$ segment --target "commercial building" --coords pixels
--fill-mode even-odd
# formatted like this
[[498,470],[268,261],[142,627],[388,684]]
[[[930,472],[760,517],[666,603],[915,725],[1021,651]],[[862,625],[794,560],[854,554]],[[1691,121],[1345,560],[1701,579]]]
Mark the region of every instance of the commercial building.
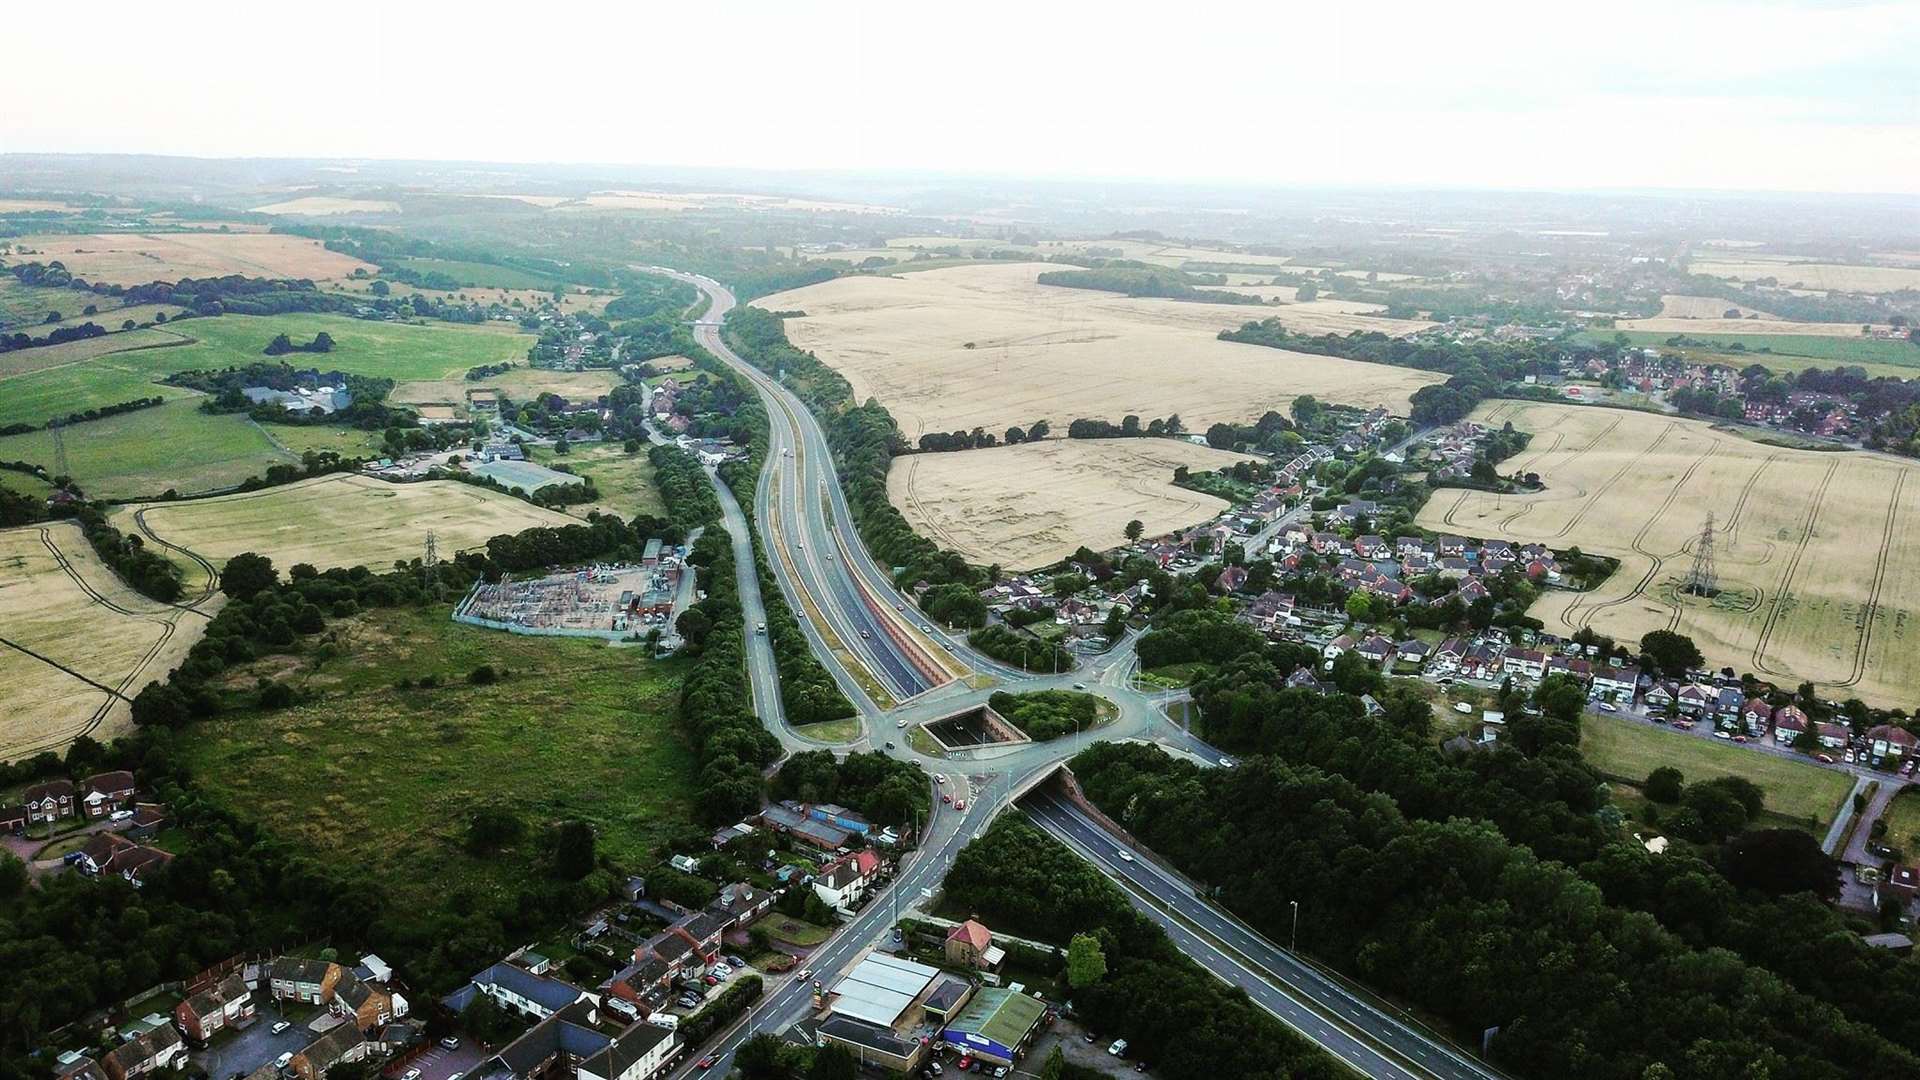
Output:
[[1017,1054],[1025,1049],[1047,1016],[1048,1007],[1044,999],[1010,988],[981,988],[956,1018],[943,1028],[940,1038],[949,1045],[996,1064],[1011,1064]]

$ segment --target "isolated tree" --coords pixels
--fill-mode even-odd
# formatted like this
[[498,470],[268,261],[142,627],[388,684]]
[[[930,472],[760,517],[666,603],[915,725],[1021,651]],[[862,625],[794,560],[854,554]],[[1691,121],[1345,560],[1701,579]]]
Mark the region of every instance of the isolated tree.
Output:
[[283,332],[275,336],[263,350],[264,354],[270,356],[278,356],[294,351],[294,347],[288,335]]
[[275,585],[277,581],[277,574],[269,558],[252,552],[242,552],[229,559],[221,571],[221,590],[229,596],[244,601]]
[[591,824],[577,819],[571,819],[563,822],[554,829],[553,866],[555,875],[564,880],[579,880],[592,871],[595,859],[595,837]]
[[487,806],[475,811],[470,818],[466,839],[467,847],[477,854],[489,854],[517,841],[524,834],[524,824],[518,816],[503,807]]
[[1067,977],[1070,987],[1079,989],[1098,983],[1106,974],[1108,969],[1106,960],[1098,939],[1092,935],[1083,933],[1074,935],[1070,942],[1066,958]]
[[1641,655],[1662,673],[1670,675],[1678,675],[1705,662],[1703,655],[1690,637],[1672,631],[1654,630],[1643,636],[1640,642]]
[[371,294],[377,297],[385,297],[390,295],[391,289],[389,283],[383,280],[376,280],[371,283],[369,290]]
[[334,346],[334,340],[329,333],[320,330],[307,348],[310,352],[323,353],[330,352]]
[[1684,776],[1680,770],[1671,766],[1661,766],[1653,770],[1648,776],[1643,789],[1646,796],[1653,801],[1668,804],[1678,803],[1683,790]]
[[1051,429],[1048,420],[1043,419],[1036,422],[1029,427],[1026,437],[1028,441],[1035,441],[1046,438]]
[[1144,532],[1144,523],[1138,519],[1132,519],[1125,524],[1124,535],[1129,542],[1138,541]]

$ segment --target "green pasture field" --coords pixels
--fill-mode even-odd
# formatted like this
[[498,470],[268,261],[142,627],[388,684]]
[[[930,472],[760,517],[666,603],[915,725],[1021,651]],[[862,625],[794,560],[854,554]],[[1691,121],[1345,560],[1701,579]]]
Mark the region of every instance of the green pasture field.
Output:
[[[39,349],[0,354],[0,425],[16,422],[41,422],[55,415],[150,396],[181,396],[186,392],[156,384],[165,375],[189,370],[223,368],[267,359],[261,350],[280,332],[301,343],[323,330],[333,337],[336,347],[328,354],[291,354],[286,362],[402,381],[432,380],[461,375],[470,367],[524,359],[531,339],[528,335],[447,324],[412,325],[305,313],[270,316],[231,315],[181,320],[161,329],[141,330],[75,343],[99,352],[119,341],[147,345],[180,333],[194,339],[192,344],[74,357],[78,361],[39,371],[25,366]],[[5,379],[7,371],[26,372]]]
[[1903,850],[1909,859],[1920,853],[1920,792],[1911,787],[1907,787],[1894,797],[1882,819],[1888,825],[1883,839],[1890,845]]
[[546,290],[561,284],[557,278],[516,268],[483,263],[432,258],[412,258],[399,261],[403,268],[422,273],[438,272],[459,281],[463,287]]
[[307,451],[333,451],[345,457],[382,457],[384,444],[383,433],[330,425],[263,424],[262,428],[273,441],[284,447],[293,457],[299,457]]
[[1772,818],[1774,823],[1823,833],[1853,787],[1846,774],[1728,741],[1708,739],[1636,720],[1588,714],[1582,722],[1581,750],[1588,762],[1607,776],[1638,786],[1654,769],[1667,764],[1679,769],[1688,783],[1730,775],[1743,777],[1759,785],[1767,793],[1763,818]]
[[0,488],[23,494],[44,498],[52,494],[53,488],[51,484],[32,475],[11,470],[0,470]]
[[[1920,368],[1920,347],[1905,341],[1846,336],[1692,333],[1683,336],[1705,344],[1674,347],[1685,351],[1716,352],[1715,361],[1737,365],[1756,363],[1769,366],[1774,359],[1817,361],[1819,366],[1830,367],[1843,364],[1882,365],[1899,368]],[[1635,347],[1660,346],[1676,335],[1658,331],[1597,331],[1586,332],[1582,337],[1594,344],[1613,340],[1616,333],[1622,333]],[[1798,363],[1790,368],[1797,370],[1816,364]],[[1743,351],[1729,351],[1735,343],[1743,346]]]
[[[548,825],[576,816],[595,825],[599,849],[628,867],[651,862],[657,845],[692,821],[697,761],[675,729],[676,702],[685,662],[648,660],[639,649],[611,648],[598,640],[520,636],[453,623],[447,604],[421,609],[380,609],[333,623],[341,651],[331,659],[268,657],[230,676],[229,685],[245,686],[261,675],[273,676],[315,696],[306,703],[276,712],[236,711],[199,724],[180,750],[210,796],[264,826],[284,842],[349,872],[365,872],[394,910],[438,909],[455,889],[511,900],[520,884],[540,875]],[[526,838],[489,858],[472,855],[463,844],[467,822],[482,806],[504,806],[525,822]],[[467,674],[483,663],[509,673],[492,685],[469,685]],[[437,676],[440,687],[399,689],[398,682]]]
[[567,507],[569,512],[582,516],[595,509],[627,519],[639,514],[665,514],[665,505],[653,481],[653,469],[643,448],[639,454],[627,455],[621,443],[612,442],[572,448],[567,455],[555,455],[549,447],[531,448],[530,459],[545,466],[567,465],[578,476],[592,478],[601,496],[598,502]]
[[260,428],[242,414],[209,415],[199,411],[197,398],[169,401],[160,406],[65,427],[59,433],[66,457],[63,470],[53,432],[44,430],[0,438],[0,460],[24,460],[73,477],[90,497],[116,499],[156,496],[171,488],[185,495],[233,486],[273,464],[298,459],[277,449]]

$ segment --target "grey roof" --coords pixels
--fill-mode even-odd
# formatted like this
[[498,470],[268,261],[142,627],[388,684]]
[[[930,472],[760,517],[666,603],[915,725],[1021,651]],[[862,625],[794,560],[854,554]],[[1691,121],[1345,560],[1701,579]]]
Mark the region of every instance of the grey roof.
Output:
[[311,1043],[301,1054],[321,1073],[367,1039],[354,1023],[344,1022],[337,1025]]
[[496,986],[557,1012],[579,999],[583,991],[563,981],[534,974],[513,964],[502,962],[493,965],[475,977],[474,982],[482,986]]
[[181,1044],[182,1038],[178,1031],[168,1023],[156,1028],[122,1044],[105,1055],[103,1061],[112,1063],[121,1071],[139,1071],[134,1067],[151,1060],[170,1048]]
[[610,1080],[618,1077],[662,1042],[674,1037],[674,1032],[642,1021],[636,1023],[620,1034],[605,1049],[580,1063],[580,1069]]
[[281,956],[272,961],[269,967],[270,979],[303,983],[320,983],[324,981],[327,971],[332,965],[329,961],[309,959],[290,956]]
[[877,1051],[896,1057],[910,1057],[916,1049],[915,1045],[894,1035],[891,1030],[836,1014],[820,1024],[817,1030],[822,1034],[848,1042],[869,1047]]
[[557,1052],[564,1051],[576,1058],[587,1058],[604,1050],[611,1042],[610,1038],[589,1026],[593,1008],[586,1002],[578,1002],[541,1021],[495,1056],[517,1076],[527,1076]]

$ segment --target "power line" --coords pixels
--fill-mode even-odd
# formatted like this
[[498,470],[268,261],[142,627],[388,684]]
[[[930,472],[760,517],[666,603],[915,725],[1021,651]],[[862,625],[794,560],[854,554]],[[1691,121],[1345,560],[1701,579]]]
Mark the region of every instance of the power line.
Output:
[[1696,596],[1711,597],[1718,593],[1714,556],[1715,527],[1713,513],[1709,511],[1697,541],[1693,561],[1682,591]]

